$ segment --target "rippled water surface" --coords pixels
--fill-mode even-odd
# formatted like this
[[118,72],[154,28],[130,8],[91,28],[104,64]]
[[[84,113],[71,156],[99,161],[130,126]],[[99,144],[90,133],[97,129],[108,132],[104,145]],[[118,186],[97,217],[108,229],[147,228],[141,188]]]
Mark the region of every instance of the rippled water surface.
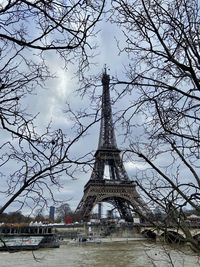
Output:
[[[76,267],[146,267],[154,266],[163,267],[174,266],[179,267],[183,266],[187,267],[200,266],[200,262],[199,258],[186,248],[179,249],[172,249],[168,246],[160,246],[162,245],[141,241],[133,241],[128,243],[124,242],[122,243],[118,242],[95,244],[88,244],[80,245],[70,244],[64,245],[57,249],[48,249],[38,250],[33,253],[30,251],[18,252],[16,253],[0,252],[0,267],[10,267],[14,266],[27,267]],[[173,265],[169,262],[172,261]]]

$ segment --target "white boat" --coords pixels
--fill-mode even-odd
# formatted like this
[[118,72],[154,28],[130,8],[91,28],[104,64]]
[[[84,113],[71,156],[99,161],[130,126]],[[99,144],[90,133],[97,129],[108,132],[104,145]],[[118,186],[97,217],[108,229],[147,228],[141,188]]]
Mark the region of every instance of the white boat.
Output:
[[18,250],[25,250],[23,249],[30,250],[39,248],[40,244],[44,237],[42,236],[26,236],[14,235],[12,236],[0,236],[0,250],[5,250],[9,251]]
[[5,225],[1,225],[0,228],[0,250],[5,250],[9,251],[16,250],[28,250],[48,247],[49,248],[58,248],[59,246],[59,240],[57,235],[52,227],[47,225],[38,225],[40,226],[21,224],[7,224]]

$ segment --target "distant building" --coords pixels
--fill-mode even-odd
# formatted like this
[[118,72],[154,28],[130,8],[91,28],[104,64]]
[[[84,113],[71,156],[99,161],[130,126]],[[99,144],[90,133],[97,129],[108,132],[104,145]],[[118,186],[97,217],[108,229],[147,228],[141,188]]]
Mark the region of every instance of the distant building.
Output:
[[52,221],[54,221],[55,217],[55,207],[54,206],[50,206],[49,219]]

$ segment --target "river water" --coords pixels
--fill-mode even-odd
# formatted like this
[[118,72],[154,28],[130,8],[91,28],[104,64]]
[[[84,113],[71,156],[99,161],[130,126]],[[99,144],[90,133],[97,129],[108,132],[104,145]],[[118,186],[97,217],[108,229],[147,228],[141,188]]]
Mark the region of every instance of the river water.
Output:
[[80,245],[76,244],[66,244],[57,249],[43,249],[32,252],[31,251],[15,252],[17,253],[0,252],[0,267],[10,267],[14,266],[19,267],[149,267],[153,266],[162,267],[174,266],[179,267],[183,266],[186,267],[200,266],[200,258],[192,253],[188,248],[171,248],[170,246],[152,243],[147,241],[131,241],[125,242],[113,242],[97,244],[84,244]]

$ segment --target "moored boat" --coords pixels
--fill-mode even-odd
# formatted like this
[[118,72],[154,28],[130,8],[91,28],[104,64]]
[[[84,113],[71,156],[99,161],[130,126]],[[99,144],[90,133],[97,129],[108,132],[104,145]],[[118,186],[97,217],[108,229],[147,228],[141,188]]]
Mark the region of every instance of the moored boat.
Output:
[[43,236],[23,236],[17,235],[19,236],[14,235],[12,236],[1,236],[0,239],[0,250],[7,251],[26,250],[31,250],[38,249],[43,238]]
[[58,248],[59,246],[59,240],[54,228],[52,226],[46,225],[36,225],[16,224],[4,224],[0,225],[0,250],[5,250],[9,251],[18,250],[31,250],[41,248]]

